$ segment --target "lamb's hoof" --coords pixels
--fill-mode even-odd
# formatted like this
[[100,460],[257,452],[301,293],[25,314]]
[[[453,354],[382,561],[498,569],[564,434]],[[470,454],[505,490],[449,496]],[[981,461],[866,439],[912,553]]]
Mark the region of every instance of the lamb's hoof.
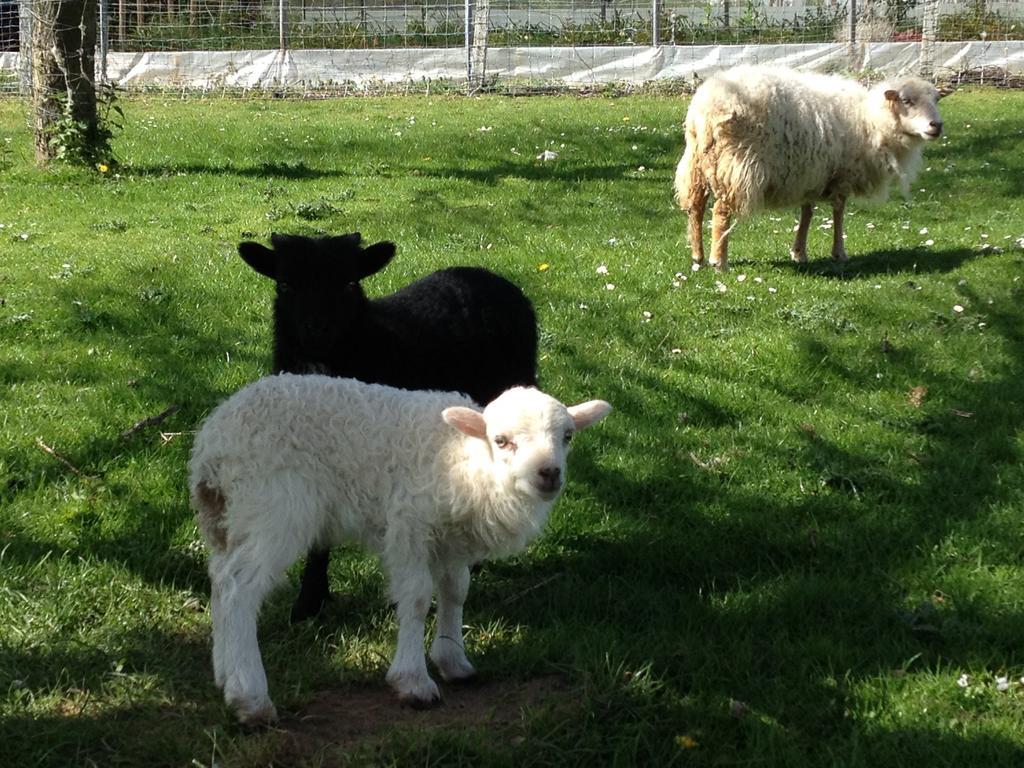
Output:
[[806,251],[798,251],[794,249],[791,249],[790,254],[792,261],[802,264],[807,264],[807,258]]
[[849,259],[848,254],[844,251],[842,251],[837,253],[833,253],[832,256],[833,260],[840,263],[847,262]]
[[474,666],[464,657],[453,659],[432,659],[437,667],[444,681],[448,683],[459,684],[473,680],[477,676],[477,672]]
[[238,705],[234,705],[236,716],[240,723],[245,727],[251,729],[259,729],[264,728],[274,723],[278,720],[276,709],[272,703],[268,701],[261,704],[252,706]]

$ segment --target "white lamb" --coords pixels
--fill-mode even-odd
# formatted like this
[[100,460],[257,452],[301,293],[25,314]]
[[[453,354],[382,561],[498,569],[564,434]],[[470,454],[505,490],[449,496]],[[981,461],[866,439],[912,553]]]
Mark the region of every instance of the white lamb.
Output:
[[214,679],[243,722],[260,723],[276,718],[257,641],[257,613],[264,598],[292,563],[312,546],[354,541],[379,554],[399,623],[397,650],[386,677],[404,703],[426,707],[439,699],[438,687],[428,674],[424,652],[424,626],[434,587],[437,591],[437,631],[429,653],[444,680],[463,680],[476,674],[462,646],[462,614],[473,562],[522,550],[539,534],[564,483],[566,459],[573,434],[607,416],[612,406],[598,399],[568,408],[533,388],[511,388],[481,411],[468,397],[455,393],[405,390],[325,376],[283,374],[262,379],[238,391],[210,414],[195,440],[190,465],[190,497],[209,551]]
[[913,76],[867,88],[849,79],[777,68],[742,66],[718,73],[698,88],[688,109],[685,126],[686,149],[675,173],[676,203],[689,214],[688,233],[694,264],[704,264],[702,229],[708,195],[714,194],[711,264],[720,270],[727,270],[727,249],[732,217],[745,215],[761,209],[800,205],[801,213],[791,257],[805,263],[807,234],[815,201],[828,200],[833,206],[833,259],[847,259],[843,241],[843,213],[849,196],[884,198],[894,180],[906,191],[919,170],[923,142],[940,137],[943,124],[937,108],[938,93],[932,85]]

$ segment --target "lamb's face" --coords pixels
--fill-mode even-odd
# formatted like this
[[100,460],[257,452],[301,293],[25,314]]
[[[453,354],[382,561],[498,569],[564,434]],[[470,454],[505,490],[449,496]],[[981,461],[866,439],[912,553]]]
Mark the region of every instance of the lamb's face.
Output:
[[275,315],[278,333],[284,337],[285,342],[301,359],[324,362],[332,361],[348,347],[348,339],[365,302],[365,296],[358,282],[348,280],[348,270],[328,259],[308,259],[283,265],[277,280],[277,293],[275,301]]
[[445,421],[470,437],[486,442],[492,459],[494,472],[500,485],[542,502],[552,502],[557,498],[565,482],[566,460],[573,435],[601,419],[611,411],[611,406],[603,401],[595,400],[568,407],[534,388],[516,387],[505,392],[489,404],[483,413],[464,407],[447,408],[442,414]]
[[239,244],[240,255],[252,268],[276,282],[275,321],[278,337],[278,347],[286,349],[290,359],[332,367],[349,351],[349,340],[366,302],[359,281],[383,268],[395,253],[394,243],[382,242],[363,248],[360,233],[320,238],[272,234],[272,249],[251,241]]
[[903,133],[929,141],[937,138],[942,134],[943,122],[937,107],[938,91],[928,82],[915,78],[909,78],[893,84],[886,88],[884,95],[898,122]]
[[556,400],[535,390],[515,389],[507,392],[490,404],[484,412],[487,429],[487,439],[490,445],[496,473],[507,478],[519,492],[543,501],[552,501],[559,495],[565,482],[566,462],[571,442],[577,428],[567,408]]

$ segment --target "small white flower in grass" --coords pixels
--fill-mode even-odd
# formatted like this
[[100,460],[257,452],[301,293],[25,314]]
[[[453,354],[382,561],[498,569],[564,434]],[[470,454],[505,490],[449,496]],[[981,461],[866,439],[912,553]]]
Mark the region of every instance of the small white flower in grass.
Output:
[[631,149],[634,151],[638,150],[638,146],[634,144],[634,145],[631,146]]
[[643,321],[646,322],[650,322],[653,317],[653,314],[649,311],[643,311],[642,313]]
[[989,235],[987,233],[983,233],[979,236],[983,239],[988,239]]
[[736,281],[739,282],[744,282],[747,278],[746,274],[740,274],[736,276]]
[[674,355],[682,354],[682,350],[679,348],[673,348],[669,351]]
[[773,294],[777,293],[777,289],[773,287],[769,287],[768,290],[769,293]]
[[696,272],[700,270],[700,264],[693,262],[691,265],[691,271]]
[[957,304],[953,306],[953,310],[954,312],[959,314],[964,312],[964,308],[961,304]]
[[545,150],[535,158],[544,162],[552,161],[558,158],[558,153],[550,150]]
[[580,303],[579,305],[579,309],[583,310],[587,310],[589,308],[587,304],[583,303]]
[[605,285],[605,289],[609,291],[615,290],[616,285],[612,283],[608,283]]
[[608,274],[608,269],[606,265],[602,264],[596,268],[597,274],[604,275]]
[[754,282],[760,284],[764,283],[763,282],[763,278],[759,276],[754,278]]
[[971,684],[971,680],[968,674],[965,673],[960,675],[956,682],[957,686],[963,688],[967,688]]
[[1008,676],[997,676],[995,679],[996,683],[996,687],[997,691],[1002,692],[1009,690],[1010,684]]
[[919,230],[919,234],[922,235],[928,234],[928,227],[924,227]]
[[925,246],[929,246],[929,247],[934,245],[934,241],[933,239],[929,239],[924,242]]
[[493,126],[482,126],[476,130],[479,132],[489,132],[493,130]]
[[875,289],[880,289],[883,287],[879,284],[876,284],[872,287]]
[[609,246],[615,246],[617,242],[617,238],[611,237],[607,242]]
[[673,280],[671,284],[673,288],[678,288],[681,286],[681,282],[678,280]]
[[719,281],[716,281],[715,284],[716,289],[719,293],[723,293],[727,292],[727,286],[723,283]]
[[866,225],[866,228],[869,229],[873,229],[875,228],[875,224],[870,222],[869,221]]
[[644,172],[646,171],[646,167],[644,165],[640,165],[637,169],[638,172]]

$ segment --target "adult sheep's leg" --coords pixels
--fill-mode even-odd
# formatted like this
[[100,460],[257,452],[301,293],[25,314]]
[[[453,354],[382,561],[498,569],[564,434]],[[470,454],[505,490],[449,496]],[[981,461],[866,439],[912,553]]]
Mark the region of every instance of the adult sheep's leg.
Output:
[[804,204],[801,208],[800,217],[796,237],[791,252],[791,257],[793,261],[800,263],[807,263],[807,238],[813,212],[813,204]]
[[708,189],[704,184],[694,186],[691,192],[692,196],[688,212],[688,240],[691,250],[691,256],[694,264],[703,265],[705,257],[703,243],[703,225],[709,193]]
[[719,271],[726,271],[728,267],[728,238],[731,231],[731,218],[732,214],[728,206],[720,199],[716,199],[712,210],[713,214],[712,231],[712,247],[710,261],[711,265]]
[[844,236],[844,223],[845,199],[841,198],[833,202],[833,235],[832,258],[837,261],[848,261],[848,256],[845,249]]
[[395,689],[402,703],[419,708],[429,707],[440,700],[440,693],[435,682],[429,677],[424,650],[425,619],[429,610],[433,588],[429,569],[424,560],[409,557],[407,550],[403,556],[383,557],[384,565],[389,577],[391,598],[395,602],[399,628],[395,655],[386,676],[387,682]]
[[434,578],[437,589],[436,633],[430,651],[430,657],[446,681],[468,680],[476,675],[476,670],[466,657],[462,632],[463,608],[470,582],[470,570],[466,565],[441,563],[435,570]]
[[324,605],[330,597],[328,577],[328,569],[330,554],[329,549],[314,549],[309,552],[301,580],[299,593],[292,607],[290,618],[292,624],[317,616],[322,610]]

